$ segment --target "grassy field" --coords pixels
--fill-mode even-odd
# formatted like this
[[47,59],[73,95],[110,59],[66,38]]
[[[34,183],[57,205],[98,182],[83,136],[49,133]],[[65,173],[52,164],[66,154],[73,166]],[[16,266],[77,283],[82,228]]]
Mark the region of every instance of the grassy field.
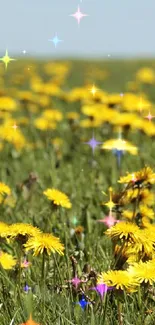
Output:
[[[58,253],[47,255],[45,250],[37,256],[33,256],[33,250],[26,252],[23,245],[29,237],[29,233],[23,233],[16,229],[4,231],[4,224],[0,224],[1,253],[0,258],[0,276],[1,280],[0,295],[0,325],[36,324],[45,325],[82,325],[129,325],[154,324],[155,320],[154,302],[155,298],[154,285],[155,275],[151,284],[141,284],[134,292],[118,289],[109,290],[102,298],[94,289],[99,274],[116,267],[112,241],[104,232],[109,228],[103,223],[96,222],[109,214],[109,207],[102,204],[109,201],[109,187],[113,187],[114,193],[124,189],[124,184],[118,183],[119,177],[140,170],[147,165],[154,169],[155,153],[154,133],[155,127],[153,120],[149,122],[145,117],[149,111],[155,116],[155,83],[152,76],[147,83],[141,77],[136,77],[137,71],[144,67],[150,68],[153,74],[155,70],[155,60],[115,61],[110,59],[104,62],[89,62],[79,61],[56,62],[19,61],[9,63],[7,70],[0,64],[0,155],[0,181],[8,186],[11,192],[3,190],[0,182],[0,221],[10,225],[17,223],[28,223],[46,233],[50,233],[59,238],[64,247],[64,256]],[[112,150],[104,150],[101,145],[110,139],[118,139],[120,132],[120,124],[122,138],[130,142],[139,149],[135,155],[128,151],[123,154],[120,165],[118,165],[116,156]],[[128,123],[115,123],[115,117],[108,115],[107,119],[103,116],[97,126],[93,121],[98,120],[107,108],[120,114],[126,112],[134,115],[141,120],[141,127],[136,127],[132,116]],[[72,205],[70,209],[52,203],[43,192],[53,188],[66,194]],[[84,144],[92,138],[93,132],[96,140],[103,143],[96,148],[93,155],[91,146]],[[122,103],[126,93],[134,94],[137,99],[136,103],[128,100],[129,110]],[[14,257],[16,264],[7,268],[9,259],[3,263],[2,259],[4,252]],[[142,111],[138,111],[138,103],[141,99],[148,102]],[[69,281],[76,277],[83,281],[76,287]],[[87,107],[95,107],[93,115],[84,113]],[[94,85],[99,89],[93,97],[89,89]],[[119,211],[113,207],[113,214],[120,220]],[[79,302],[82,298],[87,304],[84,309]],[[69,117],[68,112],[78,112],[77,116]],[[87,127],[80,122],[87,119]],[[148,261],[154,258],[153,252],[151,256],[147,257]],[[35,323],[29,321],[30,313]],[[56,110],[51,117],[49,110]],[[154,203],[148,206],[154,211]],[[120,270],[128,268],[122,264]],[[82,89],[74,93],[78,86]],[[20,266],[25,259],[25,267]],[[139,261],[146,261],[140,256]],[[133,204],[133,209],[139,208]],[[153,226],[153,219],[149,222]],[[150,129],[154,130],[149,134]]]

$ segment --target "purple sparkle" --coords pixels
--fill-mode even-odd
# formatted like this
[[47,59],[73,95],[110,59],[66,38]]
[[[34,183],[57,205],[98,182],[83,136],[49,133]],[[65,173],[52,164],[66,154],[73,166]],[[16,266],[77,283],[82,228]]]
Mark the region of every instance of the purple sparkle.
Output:
[[97,139],[94,138],[94,133],[93,136],[88,142],[85,142],[85,144],[88,144],[92,149],[94,155],[94,151],[97,146],[98,145],[103,143],[95,140]]
[[73,279],[68,282],[70,282],[74,285],[72,286],[75,286],[77,290],[78,285],[82,282],[79,278],[76,277],[74,278]]
[[87,282],[84,280],[82,280],[77,277],[75,277],[71,280],[66,281],[72,283],[72,284],[77,290],[77,288],[81,282],[82,283]]

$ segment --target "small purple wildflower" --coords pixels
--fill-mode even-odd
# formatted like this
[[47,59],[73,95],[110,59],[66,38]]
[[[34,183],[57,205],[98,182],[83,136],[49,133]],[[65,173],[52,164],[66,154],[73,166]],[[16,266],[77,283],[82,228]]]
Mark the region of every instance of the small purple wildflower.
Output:
[[112,290],[113,288],[114,287],[109,287],[105,284],[104,283],[100,284],[96,285],[97,286],[89,289],[94,290],[101,295],[102,299],[104,295],[106,293],[107,293],[108,290]]
[[24,287],[24,291],[27,292],[29,291],[30,287],[26,284]]

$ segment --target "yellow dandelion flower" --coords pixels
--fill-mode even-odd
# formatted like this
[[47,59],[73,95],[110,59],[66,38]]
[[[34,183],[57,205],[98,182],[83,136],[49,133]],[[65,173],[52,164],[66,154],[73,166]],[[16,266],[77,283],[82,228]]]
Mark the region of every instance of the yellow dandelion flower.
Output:
[[144,183],[154,184],[155,182],[155,174],[152,169],[148,166],[145,166],[143,169],[135,173],[135,177],[139,182]]
[[154,203],[154,193],[150,192],[149,189],[145,188],[146,189],[142,189],[140,192],[140,197],[139,201],[143,203],[145,205],[152,206]]
[[112,107],[115,105],[121,104],[122,100],[122,98],[119,93],[111,93],[113,94],[109,94],[108,97],[108,104],[111,108]]
[[140,258],[138,259],[143,258],[147,256],[148,257],[152,257],[152,255],[154,251],[154,246],[153,248],[154,242],[152,237],[151,239],[151,234],[149,238],[148,236],[148,232],[144,229],[139,229],[136,233],[132,243],[131,244],[129,243],[127,248],[127,252],[128,256],[133,255],[131,254],[135,254]]
[[20,131],[18,127],[15,131],[13,128],[13,124],[10,123],[10,121],[6,121],[8,122],[1,126],[0,127],[0,139],[1,139],[5,140],[14,145],[17,150],[19,150],[25,147],[26,141],[25,137],[24,136],[21,131]]
[[139,256],[138,258],[137,254],[130,254],[127,260],[126,261],[129,266],[135,264],[133,263],[137,263],[139,260]]
[[86,105],[82,106],[81,110],[83,114],[87,115],[88,116],[96,118],[94,117],[96,117],[99,110],[100,109],[101,111],[101,107],[104,105],[100,105],[102,106],[95,104],[97,105]]
[[140,283],[144,282],[145,283],[149,283],[151,286],[155,281],[155,276],[154,267],[155,267],[154,263],[148,262],[144,262],[140,261],[139,263],[135,263],[131,266],[128,269],[129,274],[135,278]]
[[123,176],[119,178],[121,179],[117,182],[122,183],[126,183],[124,184],[131,183],[132,181],[133,185],[135,183],[137,179],[136,178],[135,173],[129,174],[128,172],[126,176]]
[[85,120],[80,121],[80,126],[83,128],[92,128],[100,126],[102,124],[102,120],[96,119],[92,120],[88,119],[83,119]]
[[129,142],[122,139],[110,139],[112,140],[105,141],[101,148],[103,149],[110,150],[116,150],[127,151],[132,154],[135,155],[137,154],[138,148],[134,146]]
[[155,225],[153,224],[149,224],[147,228],[141,230],[141,233],[143,230],[143,235],[147,238],[146,241],[149,241],[151,244],[151,241],[154,245],[155,241]]
[[142,217],[143,218],[154,219],[154,213],[153,209],[149,208],[145,205],[140,205],[139,207],[140,213]]
[[127,271],[120,270],[116,271],[111,271],[111,270],[105,273],[101,273],[101,274],[98,278],[98,283],[104,283],[108,285],[109,286],[113,286],[117,289],[121,289],[121,290],[133,288],[139,285],[139,284],[138,280],[134,278],[134,276]]
[[147,110],[151,108],[151,105],[150,101],[147,100],[144,95],[142,96],[141,94],[141,99],[139,96],[132,93],[125,93],[123,97],[122,105],[123,105],[124,110],[131,111],[138,111],[142,110],[147,109]]
[[108,229],[105,233],[110,237],[113,239],[118,239],[133,240],[131,241],[135,240],[137,232],[139,231],[139,227],[136,225],[132,223],[121,221]]
[[51,140],[51,141],[56,149],[62,147],[62,146],[64,142],[62,138],[57,137]]
[[124,204],[128,204],[135,201],[135,200],[138,196],[139,194],[140,196],[140,192],[139,189],[135,188],[137,189],[131,189],[133,188],[129,189],[125,192],[123,199]]
[[31,225],[32,224],[16,223],[11,225],[10,224],[8,231],[8,236],[22,242],[23,243],[25,243],[29,237],[37,235],[41,233],[40,229]]
[[7,253],[0,251],[0,262],[1,266],[5,269],[12,269],[16,264],[16,260],[17,259],[13,258],[13,256]]
[[90,96],[88,89],[81,87],[82,88],[78,87],[73,89],[68,93],[68,100],[71,102],[73,102],[81,100],[86,98]]
[[71,62],[49,62],[44,65],[44,71],[45,71],[47,75],[59,75],[57,76],[61,75],[66,76],[68,73],[70,69],[71,64],[69,63]]
[[21,102],[26,103],[24,102],[28,103],[28,102],[32,103],[36,102],[36,96],[30,91],[19,91],[17,95],[17,96]]
[[128,210],[124,210],[121,215],[122,215],[123,218],[130,220],[133,218],[133,211]]
[[65,208],[71,208],[72,205],[67,195],[63,193],[58,190],[54,189],[47,189],[47,190],[43,192],[43,194],[56,205],[59,205]]
[[17,107],[15,100],[9,97],[1,96],[0,99],[0,110],[13,111],[17,110],[16,109],[16,105]]
[[0,183],[0,195],[4,195],[5,194],[10,195],[11,193],[11,189],[9,188],[10,187],[5,184],[1,182]]
[[143,188],[139,190],[138,188],[134,188],[136,189],[131,189],[127,190],[123,198],[124,203],[127,204],[131,202],[134,202],[139,196],[139,202],[145,205],[146,205],[150,206],[154,204],[154,194],[149,191],[149,189],[145,188],[143,190]]
[[67,119],[72,120],[78,120],[80,118],[80,114],[76,112],[68,112],[66,115]]
[[60,89],[61,88],[52,82],[46,82],[48,83],[44,83],[41,85],[41,89],[40,89],[43,94],[54,96],[59,97],[63,94],[63,91]]
[[59,121],[60,121],[64,118],[63,117],[62,113],[58,110],[50,109],[48,109],[44,111],[42,116],[44,116],[42,117],[48,120]]
[[41,117],[38,118],[34,120],[34,124],[36,128],[37,128],[44,131],[45,130],[50,129],[54,129],[56,128],[56,124],[55,121],[52,121],[45,118],[41,116]]
[[7,237],[9,228],[9,225],[3,222],[0,222],[0,237]]
[[[152,258],[154,251],[153,244],[150,242],[144,242],[142,239],[141,242],[137,242],[133,245],[132,246],[127,248],[126,252],[126,256],[130,257],[128,258],[135,256],[135,261],[144,260]],[[131,261],[130,259],[130,263],[131,265]]]
[[33,256],[37,256],[39,254],[43,254],[43,252],[47,253],[49,255],[52,253],[58,252],[61,255],[63,255],[64,246],[60,241],[60,239],[56,237],[51,234],[47,233],[41,233],[41,234],[34,237],[31,237],[24,246],[25,246],[26,251],[33,250]]
[[155,74],[153,69],[146,67],[139,69],[136,75],[137,80],[143,83],[151,84],[154,83],[155,79]]
[[11,192],[11,189],[5,184],[1,182],[0,183],[0,204],[7,204],[7,201],[10,196]]
[[116,118],[110,122],[113,123],[111,124],[118,125],[123,127],[127,127],[129,126],[133,128],[140,128],[142,125],[143,121],[142,119],[137,116],[139,115],[128,113],[122,113],[121,111],[121,114],[117,114]]
[[146,120],[144,121],[143,119],[143,123],[141,128],[142,130],[146,135],[150,136],[150,137],[155,135],[155,124],[151,121]]
[[146,217],[142,217],[141,224],[143,228],[148,228],[150,225],[150,219]]

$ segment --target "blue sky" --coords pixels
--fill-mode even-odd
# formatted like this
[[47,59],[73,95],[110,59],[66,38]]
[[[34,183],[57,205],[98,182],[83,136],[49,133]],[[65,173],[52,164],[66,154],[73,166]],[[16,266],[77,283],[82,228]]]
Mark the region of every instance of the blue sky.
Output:
[[[151,57],[155,56],[155,39],[154,35],[155,27],[155,0],[84,0],[80,1],[74,0],[3,0],[0,9],[0,52],[2,55],[7,47],[10,56],[14,54],[21,56],[23,50],[26,50],[26,56],[71,57],[107,57],[109,53],[112,57],[119,56],[142,56]],[[69,16],[77,10],[78,4],[82,12],[89,15],[81,20],[80,27],[74,18]],[[63,42],[59,43],[55,50],[54,43],[47,41],[54,37],[56,32],[58,36]]]

